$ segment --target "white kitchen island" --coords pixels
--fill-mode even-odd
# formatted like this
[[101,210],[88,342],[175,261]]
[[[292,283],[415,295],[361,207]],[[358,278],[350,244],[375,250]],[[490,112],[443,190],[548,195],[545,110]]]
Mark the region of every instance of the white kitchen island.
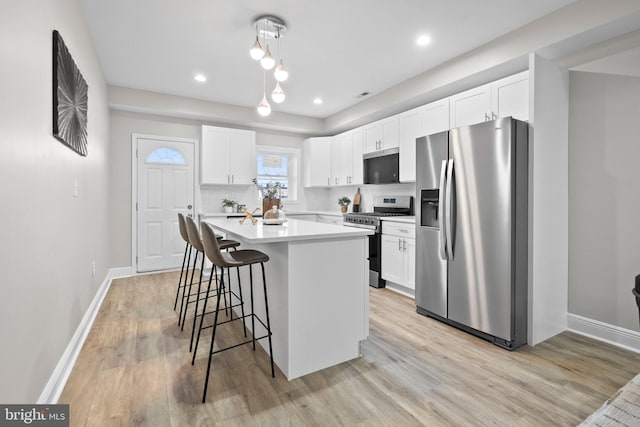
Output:
[[[269,255],[270,261],[265,264],[273,344],[274,362],[289,380],[359,357],[359,343],[368,337],[369,288],[368,281],[368,236],[372,231],[364,229],[292,219],[281,225],[263,225],[260,219],[255,226],[248,220],[240,224],[238,218],[210,218],[204,220],[216,230],[223,232],[230,238],[241,242],[241,249],[257,249]],[[256,313],[265,320],[262,280],[259,268],[254,267],[254,297]],[[246,267],[241,269],[245,309],[247,313],[249,300],[249,275]],[[232,287],[237,290],[237,277],[231,273]],[[261,340],[260,344],[268,351],[267,340]]]

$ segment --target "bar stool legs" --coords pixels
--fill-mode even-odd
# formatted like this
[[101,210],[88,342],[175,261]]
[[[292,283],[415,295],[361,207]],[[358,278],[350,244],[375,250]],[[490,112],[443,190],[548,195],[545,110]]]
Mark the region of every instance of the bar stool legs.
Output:
[[[183,296],[184,294],[184,288],[186,285],[186,277],[188,274],[188,265],[190,260],[191,254],[191,246],[187,241],[185,248],[185,252],[182,265],[181,272],[175,298],[174,307],[174,311],[176,310],[180,292],[181,287],[183,290]],[[183,273],[185,277],[185,283],[183,286],[182,283]],[[185,275],[185,265],[187,266],[187,270]]]
[[[260,339],[268,338],[271,370],[272,377],[275,378],[275,371],[273,359],[272,336],[270,325],[265,271],[263,262],[260,262],[263,282],[263,286],[266,320],[266,325],[256,316],[254,309],[254,290],[252,269],[253,263],[245,265],[249,265],[250,287],[250,305],[251,313],[247,316],[251,316],[252,334],[252,339],[241,343],[214,351],[214,345],[219,316],[221,298],[217,297],[211,341],[209,350],[208,363],[203,393],[202,403],[206,403],[206,398],[211,368],[212,355],[244,344],[252,343],[253,350],[256,351],[255,342]],[[265,336],[256,338],[255,320],[257,319],[267,331]],[[222,276],[220,287],[221,292],[225,292],[224,276]],[[203,326],[204,310],[201,318],[199,336]],[[240,281],[240,276],[238,271],[238,277],[240,292],[242,288]],[[195,360],[195,351],[191,362],[193,364]],[[206,298],[204,305],[206,310]],[[242,318],[246,317],[243,312]],[[245,329],[245,337],[246,335],[246,327]]]
[[[270,325],[269,308],[267,298],[267,293],[265,273],[264,263],[261,262],[260,265],[261,265],[263,284],[263,288],[265,303],[265,308],[267,325],[268,337],[269,348],[272,378],[275,378],[275,374],[273,358],[272,337]],[[253,286],[253,283],[250,284]]]

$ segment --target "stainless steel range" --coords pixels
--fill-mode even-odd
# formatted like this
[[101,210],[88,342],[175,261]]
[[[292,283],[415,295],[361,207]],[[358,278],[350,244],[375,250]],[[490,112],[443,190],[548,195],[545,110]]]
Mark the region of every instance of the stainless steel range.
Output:
[[343,225],[363,228],[367,228],[376,231],[369,238],[370,287],[382,288],[386,286],[386,281],[382,279],[380,274],[381,258],[381,236],[382,228],[381,223],[383,217],[413,215],[414,209],[412,196],[376,196],[374,199],[373,212],[368,212],[348,213],[344,215]]

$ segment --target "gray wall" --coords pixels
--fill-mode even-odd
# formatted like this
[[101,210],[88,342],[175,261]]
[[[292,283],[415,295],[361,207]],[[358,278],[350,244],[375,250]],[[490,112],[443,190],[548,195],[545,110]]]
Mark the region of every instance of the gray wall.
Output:
[[637,127],[640,116],[640,78],[580,72],[572,72],[570,78],[569,179],[569,312],[628,329],[638,330],[638,310],[631,292],[635,275],[640,274],[640,146]]
[[[131,258],[132,226],[131,221],[131,206],[132,164],[131,154],[132,134],[143,134],[167,137],[189,138],[199,141],[200,137],[202,121],[176,118],[111,110],[111,144],[109,154],[110,179],[109,204],[109,229],[112,230],[108,264],[112,267],[128,267],[132,265]],[[222,212],[221,202],[222,198],[229,197],[247,204],[248,209],[257,205],[255,187],[229,186],[208,186],[196,193],[196,211],[201,212]],[[301,155],[303,136],[256,130],[256,145],[278,146],[301,149]],[[305,192],[302,191],[299,203],[287,203],[288,209],[306,209]],[[228,125],[219,126],[234,127]]]
[[[0,257],[2,275],[0,305],[0,403],[21,403],[36,402],[107,273],[108,227],[107,215],[109,114],[107,104],[107,88],[85,24],[80,2],[76,0],[22,0],[2,2],[0,21],[0,198],[4,202],[0,215],[1,238]],[[52,137],[52,29],[60,32],[88,85],[88,157],[81,157]],[[73,197],[74,179],[78,183],[79,197]],[[92,277],[91,261],[95,261],[96,275]]]

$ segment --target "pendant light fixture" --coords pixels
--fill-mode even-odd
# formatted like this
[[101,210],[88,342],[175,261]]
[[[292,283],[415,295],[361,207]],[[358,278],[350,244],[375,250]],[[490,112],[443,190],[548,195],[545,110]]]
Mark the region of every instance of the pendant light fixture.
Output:
[[259,41],[259,39],[258,28],[256,24],[256,38],[255,42],[252,46],[249,51],[250,55],[254,60],[258,61],[263,57],[265,53],[263,48]]
[[277,39],[278,43],[278,49],[279,63],[275,70],[274,75],[275,79],[279,82],[283,82],[287,80],[288,76],[288,72],[285,67],[282,57],[280,45],[280,41],[281,37],[280,33],[280,29],[278,29],[278,35]]
[[280,85],[280,82],[276,82],[276,86],[273,91],[271,96],[273,101],[276,103],[280,103],[284,102],[286,96]]
[[265,117],[270,115],[271,111],[271,107],[266,98],[266,73],[263,69],[263,97],[257,108],[257,110],[260,115]]
[[[266,97],[266,70],[272,70],[275,66],[274,75],[276,81],[276,85],[271,95],[272,101],[278,104],[284,102],[286,95],[279,83],[287,80],[289,74],[287,69],[285,68],[280,49],[280,39],[287,30],[285,23],[281,18],[273,15],[261,15],[253,22],[256,29],[256,39],[249,52],[252,58],[260,61],[260,64],[263,69],[263,97],[257,108],[258,112],[261,116],[268,116],[271,112],[271,107]],[[277,52],[279,61],[276,67],[276,61],[270,51],[269,40],[278,40]]]

